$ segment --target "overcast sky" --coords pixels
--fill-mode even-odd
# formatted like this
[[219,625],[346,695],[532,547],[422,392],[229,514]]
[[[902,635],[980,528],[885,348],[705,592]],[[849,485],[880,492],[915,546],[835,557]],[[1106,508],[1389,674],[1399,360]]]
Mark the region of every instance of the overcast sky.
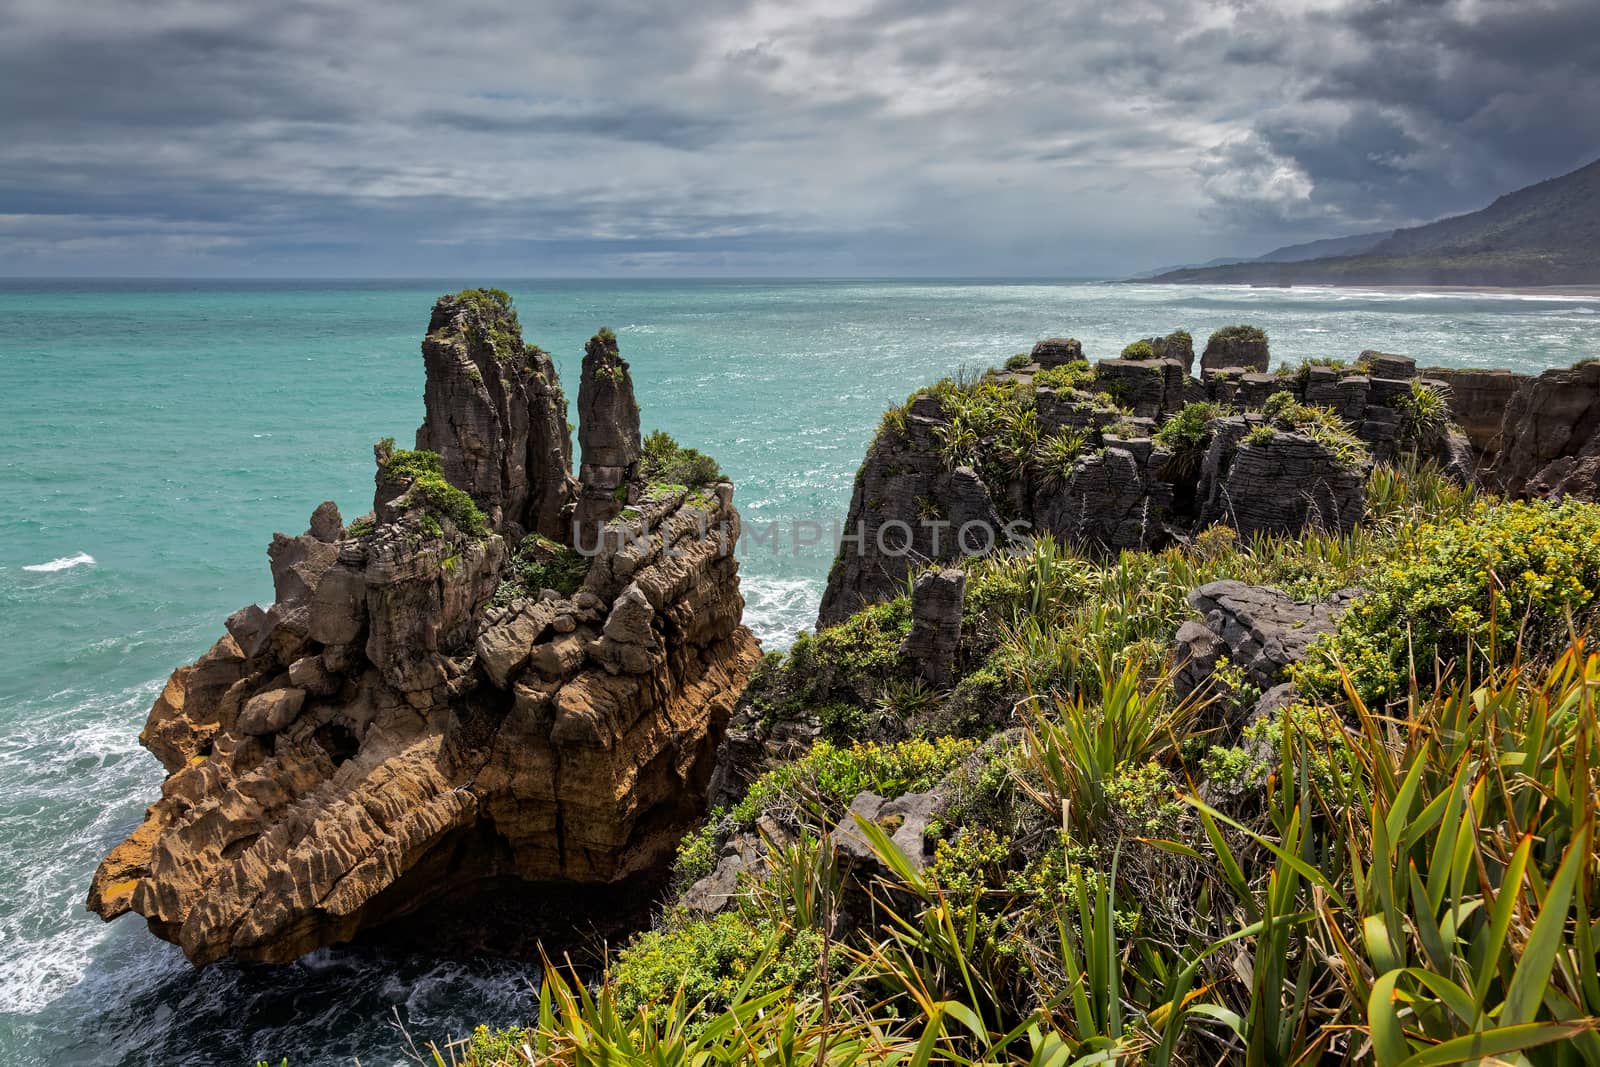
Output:
[[1386,228],[1478,208],[1506,190],[1573,169],[1600,155],[1600,4],[1593,0],[1439,0],[1435,2],[1116,0],[694,0],[509,0],[479,3],[0,0],[0,274],[487,275],[1102,275],[1266,250],[1286,242]]

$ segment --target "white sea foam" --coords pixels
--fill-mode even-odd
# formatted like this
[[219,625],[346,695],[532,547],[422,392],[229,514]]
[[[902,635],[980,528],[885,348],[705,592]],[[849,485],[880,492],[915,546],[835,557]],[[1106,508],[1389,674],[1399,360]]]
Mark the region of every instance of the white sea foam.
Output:
[[22,570],[32,572],[55,572],[68,569],[82,565],[93,565],[97,562],[92,556],[84,552],[80,552],[73,556],[58,558],[45,563],[23,566]]
[[104,695],[69,689],[49,696],[42,705],[25,704],[4,710],[33,725],[29,731],[8,731],[0,741],[0,778],[11,786],[10,802],[0,809],[0,838],[21,843],[27,860],[0,909],[0,1014],[30,1015],[41,1011],[83,980],[98,949],[114,930],[85,915],[77,904],[98,857],[136,822],[138,808],[130,798],[146,796],[160,782],[159,768],[134,756],[140,749],[130,727],[161,686],[153,681]]
[[823,589],[822,583],[814,579],[753,576],[746,572],[741,578],[741,587],[747,600],[743,620],[769,651],[787,649],[800,631],[813,625]]

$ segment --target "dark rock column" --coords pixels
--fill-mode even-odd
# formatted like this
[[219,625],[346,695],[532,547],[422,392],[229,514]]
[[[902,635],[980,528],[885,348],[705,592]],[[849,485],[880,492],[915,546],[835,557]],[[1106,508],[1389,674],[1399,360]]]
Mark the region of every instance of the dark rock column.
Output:
[[966,577],[965,572],[957,567],[926,570],[914,580],[912,594],[912,628],[901,647],[901,653],[911,661],[919,675],[930,684],[942,689],[950,684],[960,639]]
[[566,401],[548,354],[523,342],[514,310],[487,290],[470,290],[437,300],[422,347],[426,367],[425,418],[416,435],[416,448],[439,453],[446,480],[470,494],[495,527],[513,542],[529,531],[560,539],[567,537],[563,516],[574,495]]
[[1031,351],[1031,361],[1037,364],[1043,369],[1049,369],[1067,364],[1084,360],[1083,350],[1080,342],[1074,338],[1051,338],[1037,342]]
[[628,492],[638,476],[638,464],[641,453],[640,418],[627,362],[621,358],[614,334],[603,330],[586,344],[579,390],[579,439],[581,462],[575,524],[582,545],[596,544],[598,527],[618,516],[628,501]]
[[1201,357],[1200,364],[1202,371],[1229,368],[1237,368],[1249,371],[1265,372],[1269,365],[1270,357],[1268,339],[1263,332],[1247,327],[1229,327],[1212,334]]

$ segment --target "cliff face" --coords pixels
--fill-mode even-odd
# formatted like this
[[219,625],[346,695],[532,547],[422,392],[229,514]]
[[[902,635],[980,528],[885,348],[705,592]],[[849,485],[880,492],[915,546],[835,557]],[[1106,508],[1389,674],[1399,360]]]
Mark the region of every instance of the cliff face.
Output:
[[1496,474],[1509,493],[1539,497],[1576,497],[1593,500],[1600,499],[1600,360],[1592,360],[1569,369],[1553,369],[1524,384],[1506,406],[1501,429],[1502,449],[1495,462]]
[[[107,920],[132,910],[200,965],[223,957],[285,962],[482,879],[513,876],[532,882],[616,884],[663,869],[682,830],[702,808],[715,742],[760,653],[744,627],[734,551],[739,521],[728,483],[654,493],[629,475],[608,489],[617,511],[583,539],[600,547],[589,561],[573,551],[570,512],[584,488],[569,476],[565,404],[549,357],[524,346],[508,310],[447,297],[436,306],[424,352],[428,367],[427,416],[414,453],[380,446],[374,514],[345,527],[332,504],[319,506],[305,535],[275,538],[269,550],[277,601],[267,610],[251,605],[228,619],[226,634],[196,663],[173,672],[140,737],[169,773],[143,823],[102,862],[87,904]],[[638,441],[638,408],[623,405],[610,432]],[[610,384],[633,395],[624,363]]]

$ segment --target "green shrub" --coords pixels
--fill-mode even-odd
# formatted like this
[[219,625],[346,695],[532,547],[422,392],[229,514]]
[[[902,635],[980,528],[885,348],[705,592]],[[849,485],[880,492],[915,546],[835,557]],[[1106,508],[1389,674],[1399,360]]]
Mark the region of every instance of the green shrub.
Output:
[[1155,350],[1149,340],[1140,340],[1131,343],[1123,348],[1120,354],[1120,358],[1126,360],[1147,360],[1155,358]]
[[454,300],[469,305],[477,311],[485,332],[484,340],[488,342],[500,362],[523,356],[525,351],[521,338],[520,322],[511,296],[503,290],[495,288],[473,288],[460,291],[452,296]]
[[619,953],[610,971],[619,1010],[627,1014],[669,1003],[681,989],[686,1002],[701,1004],[701,1025],[728,1007],[754,967],[766,957],[766,966],[749,993],[757,996],[777,989],[810,986],[816,978],[822,947],[822,936],[811,928],[799,931],[752,920],[734,911],[641,934]]
[[1335,663],[1342,664],[1364,700],[1391,700],[1405,695],[1414,667],[1422,681],[1433,677],[1435,659],[1469,664],[1480,673],[1487,661],[1507,662],[1519,646],[1524,657],[1547,657],[1566,645],[1569,615],[1580,630],[1594,619],[1600,590],[1600,505],[1569,501],[1564,503],[1479,503],[1463,518],[1425,527],[1397,546],[1396,559],[1368,580],[1369,593],[1342,617],[1334,633],[1313,643],[1311,655],[1297,667],[1297,679],[1308,691],[1333,695],[1341,689]]
[[1006,360],[1004,364],[1005,369],[1010,370],[1016,370],[1029,365],[1032,361],[1031,353],[1017,353]]
[[899,672],[899,647],[911,629],[910,597],[901,596],[892,600],[870,605],[853,615],[844,622],[813,635],[802,634],[796,639],[789,653],[790,670],[830,686],[849,686],[858,681],[885,680]]
[[1269,446],[1274,439],[1276,432],[1272,426],[1263,424],[1251,428],[1245,435],[1243,439],[1244,443],[1258,447]]
[[1396,434],[1397,444],[1402,448],[1421,454],[1430,453],[1438,448],[1452,428],[1449,397],[1438,388],[1413,380],[1409,391],[1395,398],[1394,405],[1400,416]]
[[712,872],[716,867],[718,842],[725,832],[726,814],[720,807],[711,812],[704,824],[697,829],[685,835],[677,847],[672,872],[672,885],[681,891]]
[[1221,328],[1213,332],[1210,336],[1208,344],[1231,341],[1255,341],[1264,342],[1268,339],[1265,331],[1257,327],[1241,324]]
[[891,797],[929,789],[976,748],[976,741],[948,738],[909,740],[892,744],[858,743],[843,748],[824,740],[818,741],[804,758],[778,766],[758,779],[729,815],[736,825],[750,827],[763,812],[779,809],[791,815],[813,810],[832,822],[840,819],[853,798],[864,790]]
[[495,606],[504,607],[516,599],[537,597],[543,589],[553,589],[565,597],[570,597],[582,587],[589,572],[591,560],[570,547],[542,535],[534,534],[524,538],[512,555],[492,600]]
[[1267,398],[1263,411],[1279,428],[1297,432],[1321,444],[1339,465],[1351,469],[1360,467],[1370,462],[1370,455],[1364,443],[1360,441],[1338,415],[1328,408],[1300,403],[1289,392],[1278,392]]
[[487,520],[470,496],[447,481],[442,472],[442,460],[436,452],[422,450],[395,450],[391,448],[384,463],[385,477],[395,481],[410,481],[410,487],[405,494],[407,502],[414,508],[419,506],[426,509],[427,514],[423,515],[424,529],[430,536],[442,536],[443,532],[438,525],[438,519],[448,519],[460,534],[476,538],[486,537],[490,532]]
[[640,474],[649,483],[697,488],[715,484],[726,480],[715,459],[694,449],[681,446],[667,432],[656,430],[647,435],[642,443]]
[[1038,372],[1033,376],[1032,383],[1035,387],[1045,387],[1057,390],[1083,389],[1091,386],[1095,379],[1095,370],[1087,360],[1076,360]]
[[[442,459],[438,453],[424,450],[391,450],[384,466],[387,477],[392,480],[411,480],[428,475],[442,475]],[[387,439],[391,445],[394,439]]]
[[1168,451],[1171,457],[1167,463],[1164,474],[1169,480],[1185,479],[1193,476],[1199,469],[1213,437],[1209,423],[1230,413],[1225,405],[1207,401],[1188,403],[1158,428],[1154,436],[1154,441]]

